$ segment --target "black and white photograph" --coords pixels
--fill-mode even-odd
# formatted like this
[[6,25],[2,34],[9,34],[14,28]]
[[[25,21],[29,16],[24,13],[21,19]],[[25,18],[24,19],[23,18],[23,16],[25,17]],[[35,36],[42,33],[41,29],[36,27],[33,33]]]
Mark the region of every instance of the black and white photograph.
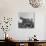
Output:
[[33,12],[34,13],[26,12],[20,12],[18,18],[19,16],[18,24],[18,28],[34,28],[35,26],[34,27],[35,21],[35,13]]

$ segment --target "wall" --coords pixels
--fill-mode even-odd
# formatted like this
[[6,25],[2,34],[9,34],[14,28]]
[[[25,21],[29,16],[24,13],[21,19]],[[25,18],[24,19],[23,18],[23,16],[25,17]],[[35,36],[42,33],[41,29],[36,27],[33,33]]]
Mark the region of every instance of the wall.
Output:
[[[36,34],[38,39],[40,40],[44,40],[45,39],[44,34],[44,28],[45,30],[44,26],[45,28],[44,23],[45,25],[44,17],[45,19],[44,14],[45,16],[46,14],[45,15],[46,10],[44,7],[38,8],[34,8],[30,6],[28,0],[0,0],[0,16],[3,16],[1,17],[5,16],[8,17],[6,16],[11,17],[13,17],[13,20],[12,25],[10,31],[7,32],[11,34],[9,35],[11,35],[17,39],[18,40],[26,40],[30,38],[28,37],[32,37],[35,33]],[[35,14],[35,28],[33,29],[19,29],[17,28],[18,18],[17,19],[18,15],[18,12],[35,12],[36,16]],[[0,38],[1,39],[2,39],[2,35]],[[0,35],[2,32],[1,30],[1,32]]]
[[44,31],[44,39],[46,39],[46,15],[44,21],[45,21],[44,28],[45,26]]

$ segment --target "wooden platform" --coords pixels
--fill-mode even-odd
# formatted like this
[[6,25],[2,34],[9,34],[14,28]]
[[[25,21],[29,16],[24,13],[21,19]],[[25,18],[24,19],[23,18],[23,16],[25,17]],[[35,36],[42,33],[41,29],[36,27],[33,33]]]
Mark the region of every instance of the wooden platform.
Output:
[[8,39],[4,40],[0,40],[0,46],[22,46],[20,45],[27,46],[46,46],[46,40],[43,40],[35,41],[23,40],[11,40]]

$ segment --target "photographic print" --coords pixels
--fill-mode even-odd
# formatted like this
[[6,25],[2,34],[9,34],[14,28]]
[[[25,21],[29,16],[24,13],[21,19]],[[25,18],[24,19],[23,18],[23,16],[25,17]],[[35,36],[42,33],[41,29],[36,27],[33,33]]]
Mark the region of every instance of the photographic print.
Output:
[[35,18],[35,14],[34,13],[24,12],[20,12],[18,18],[19,18],[18,21],[18,28],[34,28]]

